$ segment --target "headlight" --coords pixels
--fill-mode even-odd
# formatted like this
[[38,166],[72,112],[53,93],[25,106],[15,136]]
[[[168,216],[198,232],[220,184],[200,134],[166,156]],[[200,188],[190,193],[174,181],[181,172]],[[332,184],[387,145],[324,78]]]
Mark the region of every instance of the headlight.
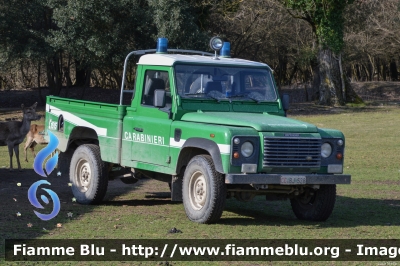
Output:
[[254,148],[252,143],[247,141],[243,143],[241,147],[241,152],[244,157],[249,157],[253,154]]
[[329,157],[332,153],[332,146],[328,143],[324,143],[321,147],[321,155],[324,159],[325,158]]

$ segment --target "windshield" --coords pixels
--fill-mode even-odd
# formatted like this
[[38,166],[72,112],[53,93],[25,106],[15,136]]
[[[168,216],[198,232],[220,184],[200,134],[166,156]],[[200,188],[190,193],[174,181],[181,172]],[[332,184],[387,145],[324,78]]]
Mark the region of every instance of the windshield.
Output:
[[261,69],[245,67],[230,67],[210,65],[175,65],[175,71],[177,90],[178,94],[183,98],[203,99],[202,98],[210,99],[236,101],[237,100],[244,101],[242,100],[259,102],[266,101],[275,101],[277,97],[273,83],[271,72],[267,69]]

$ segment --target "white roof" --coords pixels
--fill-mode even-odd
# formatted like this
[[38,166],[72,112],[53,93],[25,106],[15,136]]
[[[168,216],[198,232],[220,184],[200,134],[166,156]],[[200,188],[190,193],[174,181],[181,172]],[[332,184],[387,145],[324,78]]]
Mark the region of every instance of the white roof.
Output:
[[152,65],[167,66],[171,66],[178,62],[186,63],[215,64],[240,65],[245,66],[266,67],[270,68],[267,64],[258,62],[235,58],[227,58],[217,57],[220,59],[218,60],[213,59],[213,56],[192,55],[174,54],[147,54],[140,57],[138,64],[143,65]]

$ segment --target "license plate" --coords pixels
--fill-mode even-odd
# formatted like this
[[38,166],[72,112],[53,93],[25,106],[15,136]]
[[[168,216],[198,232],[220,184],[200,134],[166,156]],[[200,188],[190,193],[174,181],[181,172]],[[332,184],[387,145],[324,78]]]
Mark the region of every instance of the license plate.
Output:
[[290,175],[292,176],[281,176],[280,179],[280,184],[285,185],[291,185],[306,184],[306,177],[304,176],[294,176]]

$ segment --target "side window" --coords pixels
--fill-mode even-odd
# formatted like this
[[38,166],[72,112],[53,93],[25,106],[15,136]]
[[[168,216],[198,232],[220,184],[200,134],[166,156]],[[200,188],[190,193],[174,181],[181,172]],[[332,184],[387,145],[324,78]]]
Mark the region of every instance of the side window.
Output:
[[147,70],[145,73],[144,89],[143,91],[141,103],[144,105],[153,106],[154,100],[154,94],[155,90],[166,90],[167,86],[169,86],[169,81],[168,72],[166,71]]

